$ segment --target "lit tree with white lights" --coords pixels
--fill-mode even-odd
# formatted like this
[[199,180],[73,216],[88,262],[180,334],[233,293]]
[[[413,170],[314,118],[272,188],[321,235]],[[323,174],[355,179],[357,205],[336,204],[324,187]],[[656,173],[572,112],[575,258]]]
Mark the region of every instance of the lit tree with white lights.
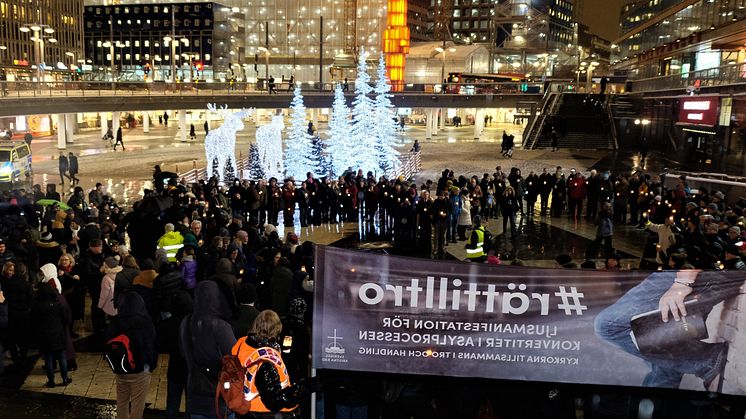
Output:
[[375,124],[373,100],[368,96],[373,90],[370,84],[370,77],[367,72],[368,71],[367,64],[368,53],[361,48],[357,71],[357,77],[355,83],[355,98],[353,102],[352,116],[351,143],[354,149],[351,151],[354,157],[352,165],[353,169],[363,169],[364,172],[377,170],[378,162],[375,150],[375,141],[376,129]]
[[375,150],[377,159],[377,166],[381,171],[382,174],[388,173],[398,165],[399,161],[398,157],[399,153],[393,146],[397,144],[396,129],[396,124],[394,107],[390,99],[390,95],[391,87],[386,72],[386,66],[384,56],[382,53],[379,59],[376,84],[374,90],[376,94],[374,105],[374,113],[376,132]]
[[285,161],[286,177],[292,176],[298,180],[306,178],[306,173],[311,172],[316,173],[317,171],[311,158],[312,151],[311,136],[307,133],[306,110],[301,93],[300,87],[296,85],[293,99],[291,103],[290,127],[288,131],[288,137],[286,141]]
[[331,167],[334,175],[340,175],[349,167],[355,165],[355,149],[350,132],[351,128],[350,119],[350,111],[348,107],[340,83],[335,86],[335,97],[329,123],[329,137],[326,148],[327,152],[327,161],[331,162]]
[[252,143],[250,146],[249,157],[249,178],[254,180],[261,179],[265,179],[265,174],[261,164],[259,149],[256,143]]

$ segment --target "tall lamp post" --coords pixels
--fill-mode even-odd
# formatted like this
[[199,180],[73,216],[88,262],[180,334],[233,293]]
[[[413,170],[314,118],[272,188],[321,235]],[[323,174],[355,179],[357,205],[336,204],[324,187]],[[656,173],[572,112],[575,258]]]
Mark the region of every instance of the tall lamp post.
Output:
[[441,54],[442,60],[441,71],[441,75],[440,80],[442,84],[442,91],[441,93],[445,91],[446,86],[445,85],[445,69],[446,55],[446,51],[455,52],[456,48],[452,47],[445,49],[445,40],[442,47],[435,47],[435,51]]
[[32,24],[22,25],[19,29],[21,32],[26,33],[33,32],[31,39],[34,43],[34,51],[37,70],[37,82],[43,81],[44,53],[44,38],[47,38],[48,42],[53,44],[57,42],[56,38],[53,37],[55,30],[48,25],[34,23]]

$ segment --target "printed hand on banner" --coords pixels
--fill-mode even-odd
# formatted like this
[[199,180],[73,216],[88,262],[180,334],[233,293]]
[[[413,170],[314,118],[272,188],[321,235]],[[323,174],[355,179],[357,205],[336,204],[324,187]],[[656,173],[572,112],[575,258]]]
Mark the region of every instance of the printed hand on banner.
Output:
[[675,280],[671,287],[664,293],[659,301],[659,308],[661,312],[663,322],[668,322],[669,310],[675,321],[680,321],[682,317],[687,315],[684,300],[693,290],[691,285],[684,285],[694,283],[699,270],[687,270],[677,272]]

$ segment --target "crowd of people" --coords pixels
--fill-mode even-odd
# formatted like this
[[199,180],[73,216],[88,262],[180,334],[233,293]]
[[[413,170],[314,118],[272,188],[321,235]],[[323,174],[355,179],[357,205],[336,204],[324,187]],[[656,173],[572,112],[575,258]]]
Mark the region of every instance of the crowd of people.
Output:
[[[661,267],[675,269],[746,269],[741,257],[744,253],[744,201],[729,206],[722,191],[690,190],[685,177],[679,178],[674,188],[665,188],[663,178],[642,173],[620,174],[591,170],[587,177],[578,170],[557,168],[523,176],[520,168],[513,167],[506,174],[499,165],[492,175],[465,177],[444,169],[440,178],[417,185],[412,180],[376,178],[370,173],[348,171],[338,179],[307,177],[303,180],[236,181],[224,188],[215,179],[187,186],[155,169],[156,187],[127,212],[113,201],[99,184],[88,192],[76,185],[63,210],[55,185],[5,193],[0,238],[0,331],[4,350],[10,351],[14,365],[25,363],[32,346],[44,357],[49,387],[71,383],[70,371],[77,367],[73,340],[82,326],[74,326],[89,314],[94,334],[104,343],[126,332],[136,343],[139,367],[134,374],[117,375],[118,409],[123,417],[141,417],[151,373],[157,367],[157,352],[169,353],[167,417],[176,417],[184,393],[189,414],[215,417],[215,391],[222,355],[245,353],[245,347],[270,346],[282,352],[289,380],[281,380],[282,371],[267,367],[259,372],[258,390],[267,411],[280,411],[300,404],[307,413],[310,392],[318,388],[316,381],[308,380],[314,267],[313,243],[300,241],[292,230],[282,239],[277,230],[281,212],[285,228],[352,221],[379,225],[394,241],[419,250],[424,257],[444,257],[447,243],[464,242],[469,261],[500,263],[495,254],[498,243],[483,226],[491,219],[502,219],[502,241],[518,236],[517,215],[528,223],[540,215],[597,223],[597,236],[585,254],[589,262],[603,253],[608,269],[620,269],[612,241],[615,225],[628,224],[651,231],[655,252],[647,256]],[[336,377],[331,392],[343,406],[352,395],[338,393],[345,380]],[[558,256],[557,263],[565,268],[580,267],[566,256]],[[54,370],[60,371],[61,381],[55,381]]]

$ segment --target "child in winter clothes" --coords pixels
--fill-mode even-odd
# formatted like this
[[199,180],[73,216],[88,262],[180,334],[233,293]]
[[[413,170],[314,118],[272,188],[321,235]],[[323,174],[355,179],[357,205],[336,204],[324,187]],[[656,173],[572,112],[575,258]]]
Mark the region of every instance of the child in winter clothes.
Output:
[[98,307],[104,311],[108,315],[113,317],[117,315],[117,309],[114,302],[115,282],[117,273],[121,272],[122,268],[116,259],[112,257],[106,258],[102,267],[102,271],[106,274],[102,278],[100,295],[98,303]]
[[191,291],[196,287],[197,267],[197,263],[195,259],[195,251],[193,247],[187,246],[185,248],[181,262],[181,270],[183,279],[184,289]]

